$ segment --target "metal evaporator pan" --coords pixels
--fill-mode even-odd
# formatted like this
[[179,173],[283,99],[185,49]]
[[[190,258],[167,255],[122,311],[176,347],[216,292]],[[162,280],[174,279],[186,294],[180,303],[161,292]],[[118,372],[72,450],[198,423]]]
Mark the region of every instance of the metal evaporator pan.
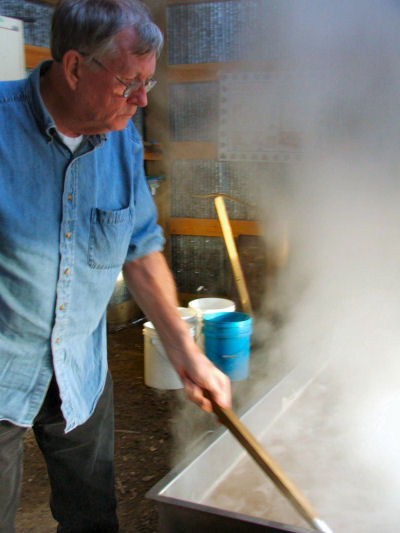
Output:
[[[159,517],[159,533],[203,533],[207,532],[230,533],[264,533],[269,532],[310,533],[311,529],[285,524],[283,519],[279,522],[222,509],[203,503],[206,495],[214,485],[230,471],[244,454],[243,449],[228,431],[221,428],[213,435],[207,437],[203,443],[148,492],[147,497],[157,502]],[[297,366],[255,404],[240,417],[243,422],[256,437],[260,439],[260,427],[265,434],[271,424],[284,412],[288,404],[297,398],[317,372],[315,362],[309,361]]]

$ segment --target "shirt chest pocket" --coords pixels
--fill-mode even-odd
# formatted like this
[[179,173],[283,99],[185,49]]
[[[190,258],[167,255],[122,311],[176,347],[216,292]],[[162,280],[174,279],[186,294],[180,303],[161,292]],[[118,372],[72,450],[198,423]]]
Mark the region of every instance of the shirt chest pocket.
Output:
[[112,211],[107,211],[96,208],[91,209],[90,231],[89,240],[88,263],[91,268],[98,269],[103,269],[120,268],[125,260],[131,236],[133,229],[134,217],[131,207],[120,210]]

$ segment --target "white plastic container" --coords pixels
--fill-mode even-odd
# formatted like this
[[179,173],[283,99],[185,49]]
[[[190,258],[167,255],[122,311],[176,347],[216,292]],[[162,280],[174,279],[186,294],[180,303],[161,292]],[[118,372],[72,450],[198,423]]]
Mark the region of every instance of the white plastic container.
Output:
[[196,326],[197,322],[197,314],[195,310],[187,307],[178,307],[178,309],[182,318],[189,326],[189,327]]
[[[174,390],[183,388],[181,380],[170,362],[155,328],[152,322],[145,322],[143,330],[144,340],[144,381],[147,386],[159,389],[168,390]],[[193,337],[195,334],[197,317],[195,312],[191,309],[180,307],[178,309],[182,318],[187,324]]]
[[202,332],[202,328],[203,322],[202,318],[204,314],[226,312],[231,312],[235,311],[235,304],[232,300],[221,298],[201,298],[190,301],[188,305],[190,309],[193,309],[196,313],[197,319],[195,339],[198,346],[204,351],[204,338]]

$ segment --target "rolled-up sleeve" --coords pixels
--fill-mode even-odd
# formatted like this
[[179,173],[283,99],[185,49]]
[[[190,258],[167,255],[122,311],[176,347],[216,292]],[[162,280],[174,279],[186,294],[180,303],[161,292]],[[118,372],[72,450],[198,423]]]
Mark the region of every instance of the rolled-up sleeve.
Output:
[[137,170],[134,188],[135,197],[134,208],[134,227],[125,262],[131,261],[157,251],[162,251],[164,246],[165,241],[162,228],[157,223],[158,213],[143,171],[143,159],[142,150],[138,150],[137,155],[138,161]]

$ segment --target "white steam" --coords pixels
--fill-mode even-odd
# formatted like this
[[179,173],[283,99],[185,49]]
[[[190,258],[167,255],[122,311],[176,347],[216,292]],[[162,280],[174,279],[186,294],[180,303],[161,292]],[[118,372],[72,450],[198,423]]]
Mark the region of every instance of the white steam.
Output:
[[[300,106],[298,111],[303,127],[303,155],[301,163],[291,166],[286,192],[270,206],[271,219],[266,227],[287,225],[289,238],[289,259],[267,304],[270,309],[278,306],[285,317],[285,324],[281,332],[279,355],[294,361],[313,354],[330,363],[331,386],[327,382],[327,395],[331,387],[334,392],[331,406],[320,415],[329,420],[333,446],[343,445],[343,453],[350,454],[351,460],[371,473],[375,483],[367,489],[373,496],[366,501],[363,532],[381,531],[395,533],[400,525],[398,498],[400,484],[400,118],[400,3],[386,1],[324,2],[303,1],[292,3],[286,14],[285,67],[291,64],[292,93]],[[338,494],[325,494],[333,508],[345,490],[349,515],[356,525],[356,516],[351,516],[351,502],[366,490],[362,479],[347,478],[344,471],[338,478]],[[318,458],[321,471],[328,476],[332,450],[319,451]],[[356,526],[349,525],[348,531],[360,531]],[[341,507],[338,513],[347,512]]]
[[[265,199],[259,201],[260,211],[266,214],[266,235],[273,249],[281,249],[282,227],[287,229],[289,252],[286,264],[279,269],[273,290],[266,295],[266,308],[283,316],[283,323],[265,358],[258,357],[264,366],[256,375],[269,374],[271,366],[292,364],[312,355],[329,362],[330,382],[326,381],[323,388],[328,400],[312,406],[316,420],[322,419],[331,435],[328,442],[312,451],[302,450],[301,436],[304,431],[318,438],[320,428],[305,427],[301,414],[294,422],[293,441],[284,443],[287,448],[312,459],[313,482],[322,484],[321,496],[334,530],[335,518],[348,513],[347,531],[397,533],[400,523],[398,496],[400,489],[400,130],[400,2],[387,0],[300,0],[280,3],[281,60],[270,76],[286,80],[276,105],[281,107],[283,98],[292,113],[302,140],[302,160],[287,164],[287,175],[283,185],[276,186],[268,170],[264,178]],[[343,454],[350,468],[334,472],[334,454]],[[357,478],[358,467],[370,474],[369,485]],[[334,488],[328,493],[324,488],[325,476],[335,479]],[[249,187],[259,187],[260,176],[248,176]]]

